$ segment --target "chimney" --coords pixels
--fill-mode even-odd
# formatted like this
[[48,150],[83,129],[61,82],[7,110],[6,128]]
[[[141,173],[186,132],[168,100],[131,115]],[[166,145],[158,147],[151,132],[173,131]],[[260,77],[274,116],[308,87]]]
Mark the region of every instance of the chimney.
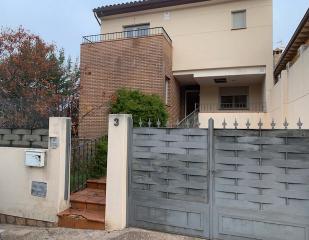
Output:
[[279,48],[275,48],[277,49],[273,50],[273,61],[274,67],[276,66],[282,54],[283,50]]

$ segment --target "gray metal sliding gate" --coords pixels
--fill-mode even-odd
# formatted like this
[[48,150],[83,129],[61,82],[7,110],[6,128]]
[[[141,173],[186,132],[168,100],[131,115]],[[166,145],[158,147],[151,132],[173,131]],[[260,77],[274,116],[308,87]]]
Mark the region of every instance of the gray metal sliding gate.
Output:
[[309,138],[309,130],[215,130],[214,159],[216,171],[213,191],[214,203],[213,207],[214,237],[220,239],[238,240],[243,239],[292,240],[309,240]]
[[132,161],[130,164],[130,179],[129,198],[130,204],[129,208],[130,212],[130,217],[129,222],[131,226],[142,227],[157,230],[189,235],[204,237],[209,237],[208,171],[207,156],[207,130],[195,129],[165,129],[143,128],[135,128],[133,131],[133,152]]
[[134,128],[129,166],[129,225],[132,226],[205,238],[229,240],[265,239],[270,240],[309,240],[309,130],[261,130],[213,129],[211,120],[209,129],[175,129],[153,128]]

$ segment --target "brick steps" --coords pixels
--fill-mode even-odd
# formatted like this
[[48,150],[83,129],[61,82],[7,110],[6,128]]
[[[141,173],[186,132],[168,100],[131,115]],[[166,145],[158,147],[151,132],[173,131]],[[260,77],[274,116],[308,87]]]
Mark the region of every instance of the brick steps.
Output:
[[105,191],[106,189],[106,179],[104,178],[100,178],[102,179],[92,180],[88,180],[87,183],[87,188],[102,189]]
[[68,228],[83,229],[104,230],[105,228],[105,214],[96,212],[96,211],[87,210],[83,210],[73,209],[71,208],[64,211],[58,215],[59,219],[58,226]]
[[105,204],[106,184],[106,180],[102,178],[97,180],[87,180],[87,188],[81,191],[71,194],[70,203],[71,201],[71,208],[64,211],[58,214],[59,219],[58,226],[68,228],[86,229],[105,230]]

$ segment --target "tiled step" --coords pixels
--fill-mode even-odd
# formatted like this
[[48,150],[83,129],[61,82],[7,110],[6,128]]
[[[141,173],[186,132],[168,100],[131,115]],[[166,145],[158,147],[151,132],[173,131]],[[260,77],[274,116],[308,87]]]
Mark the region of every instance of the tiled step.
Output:
[[82,209],[93,210],[101,211],[105,212],[105,191],[103,190],[97,189],[87,188],[83,190],[72,194],[70,199],[71,203],[71,207],[74,209],[79,209],[84,210]]
[[91,187],[87,187],[87,188],[81,191],[71,194],[70,200],[71,208],[64,211],[58,214],[59,219],[58,224],[59,227],[71,228],[82,229],[88,229],[105,230],[105,194],[106,196],[105,187],[105,180],[90,180]]
[[58,214],[59,219],[58,224],[59,227],[69,228],[82,229],[105,230],[105,217],[103,212],[87,210],[82,210],[74,209],[70,208]]
[[95,179],[87,180],[87,188],[97,189],[101,189],[106,190],[106,178],[103,178],[99,179]]

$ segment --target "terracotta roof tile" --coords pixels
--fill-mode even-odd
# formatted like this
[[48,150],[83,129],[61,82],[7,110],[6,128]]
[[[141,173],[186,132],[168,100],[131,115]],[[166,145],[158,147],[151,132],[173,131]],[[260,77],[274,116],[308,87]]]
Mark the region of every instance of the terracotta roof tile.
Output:
[[209,0],[140,0],[138,1],[133,1],[129,2],[110,5],[106,5],[101,7],[96,8],[93,10],[97,15],[99,17],[107,16],[125,13],[141,11],[151,9],[166,7],[180,5],[192,3],[194,3],[206,1],[211,1]]

